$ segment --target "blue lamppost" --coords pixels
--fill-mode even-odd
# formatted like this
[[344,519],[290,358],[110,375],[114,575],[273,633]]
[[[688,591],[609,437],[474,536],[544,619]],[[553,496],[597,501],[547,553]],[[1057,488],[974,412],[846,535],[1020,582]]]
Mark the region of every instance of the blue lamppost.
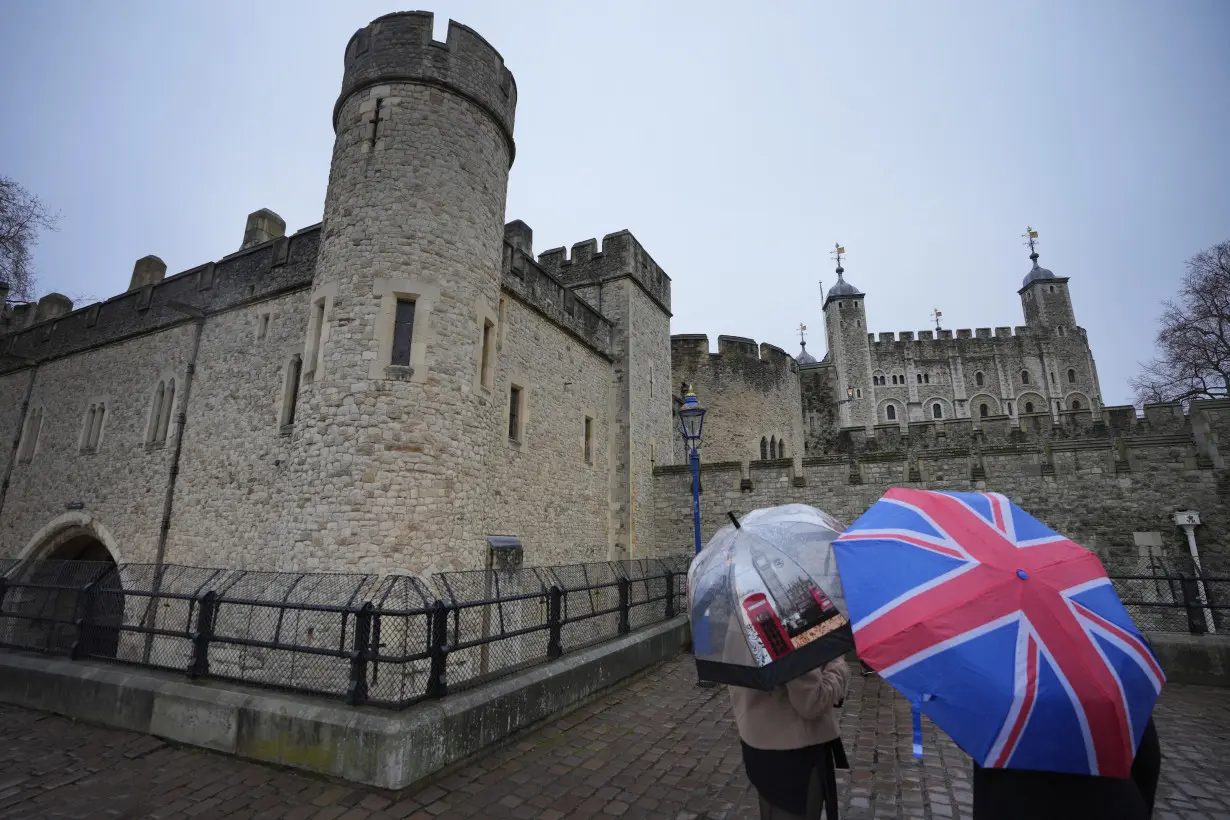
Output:
[[705,413],[705,409],[700,405],[694,392],[689,384],[681,407],[678,411],[684,443],[689,455],[692,476],[693,516],[695,550],[698,554],[702,550],[700,521],[699,492],[699,450]]

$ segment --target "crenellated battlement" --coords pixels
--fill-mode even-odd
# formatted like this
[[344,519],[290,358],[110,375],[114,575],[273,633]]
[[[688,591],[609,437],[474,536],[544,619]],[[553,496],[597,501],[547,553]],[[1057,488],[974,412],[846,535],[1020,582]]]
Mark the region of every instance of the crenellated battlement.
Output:
[[511,152],[517,92],[515,80],[497,50],[480,35],[468,27],[450,20],[446,39],[443,43],[433,39],[434,16],[431,12],[413,11],[384,15],[355,32],[346,46],[342,87],[332,115],[336,130],[342,106],[355,92],[384,83],[419,83],[447,88],[476,104],[493,119],[505,134]]
[[[8,333],[0,329],[0,373],[179,324],[191,315],[180,306],[211,313],[267,299],[310,286],[315,269],[321,229],[315,224],[289,237],[283,236],[165,278],[153,279],[110,299],[58,314],[15,316]],[[148,257],[137,261],[137,267],[148,266]]]
[[[951,344],[963,345],[998,345],[1051,336],[1053,329],[1022,326],[1010,327],[1003,326],[993,328],[953,329],[868,333],[868,340],[874,352],[888,353],[894,350],[902,350],[907,343],[925,348],[928,344],[937,348]],[[1087,336],[1082,328],[1075,328],[1075,337],[1084,340]]]
[[522,221],[517,220],[505,226],[502,269],[502,287],[515,295],[552,321],[579,338],[588,345],[609,358],[613,356],[612,323],[597,310],[535,261],[532,252],[532,229]]
[[671,279],[627,229],[604,236],[600,247],[595,238],[573,244],[570,252],[564,247],[551,249],[538,254],[538,265],[570,287],[597,284],[628,276],[632,277],[669,313],[671,302]]
[[713,366],[719,366],[724,362],[744,364],[752,362],[787,372],[798,372],[798,364],[784,349],[768,343],[757,344],[755,340],[745,337],[722,335],[718,336],[718,353],[710,353],[709,338],[706,334],[679,334],[671,336],[672,362],[698,364],[703,360],[709,360]]
[[[1203,466],[1223,468],[1230,455],[1230,400],[1193,401],[1186,414],[1179,403],[1148,404],[1138,413],[1136,407],[1105,407],[1095,416],[1086,411],[1065,411],[1053,417],[1048,413],[1028,414],[1015,418],[1004,415],[972,419],[967,418],[875,425],[870,432],[862,426],[842,428],[827,453],[856,457],[904,457],[924,451],[950,451],[967,455],[1005,448],[1042,452],[1089,450],[1107,451],[1122,449],[1121,441],[1145,442],[1154,445],[1174,445],[1174,458],[1190,460],[1192,467]],[[1125,456],[1119,455],[1120,469],[1132,469]],[[813,450],[813,457],[826,454]]]

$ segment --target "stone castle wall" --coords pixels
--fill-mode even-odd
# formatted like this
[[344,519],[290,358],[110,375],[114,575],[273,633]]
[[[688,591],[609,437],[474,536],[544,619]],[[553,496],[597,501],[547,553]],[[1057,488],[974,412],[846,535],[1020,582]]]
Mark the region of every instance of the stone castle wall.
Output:
[[[1197,509],[1204,522],[1196,533],[1204,562],[1209,569],[1230,573],[1230,472],[1226,465],[1230,426],[1230,401],[1194,402],[1187,417],[1177,405],[1148,406],[1144,418],[1137,419],[1133,408],[1107,408],[1101,419],[1086,423],[1083,413],[1071,415],[1063,424],[1052,425],[1048,419],[1027,419],[1020,424],[998,423],[996,431],[975,429],[969,421],[910,425],[905,436],[896,425],[878,427],[869,439],[862,428],[843,430],[840,443],[845,452],[805,458],[798,470],[783,464],[750,464],[750,483],[744,480],[738,463],[702,465],[702,533],[705,540],[728,521],[727,510],[742,514],[752,509],[786,503],[811,503],[849,524],[891,486],[964,491],[999,491],[1054,529],[1099,552],[1105,560],[1128,566],[1148,553],[1152,533],[1160,534],[1161,552],[1180,563],[1187,551],[1185,538],[1169,518],[1176,509]],[[655,469],[659,550],[680,552],[691,545],[690,478],[682,466]]]
[[[785,458],[793,458],[803,454],[804,436],[802,423],[799,366],[785,351],[766,343],[757,345],[753,340],[734,336],[718,336],[718,354],[710,353],[708,337],[702,334],[672,335],[671,344],[673,390],[679,391],[684,381],[692,386],[702,406],[707,407],[702,438],[702,459],[707,462],[760,460],[762,439],[767,443],[764,457],[772,458],[768,442],[784,442]],[[676,463],[686,463],[680,436],[676,435],[672,446],[676,454]]]

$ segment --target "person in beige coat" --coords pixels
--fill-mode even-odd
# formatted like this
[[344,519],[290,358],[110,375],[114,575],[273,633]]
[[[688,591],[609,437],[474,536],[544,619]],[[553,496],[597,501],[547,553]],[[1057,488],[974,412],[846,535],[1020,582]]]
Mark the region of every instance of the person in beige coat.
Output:
[[[840,741],[839,710],[846,695],[850,671],[844,658],[838,658],[768,692],[733,686],[728,687],[735,719],[740,734],[745,770],[759,797],[761,820],[810,820],[821,817],[822,809],[829,820],[838,820],[833,767],[848,768]],[[742,654],[746,655],[745,663],[751,663],[751,654],[739,630],[731,630],[726,637],[726,659],[733,661]]]

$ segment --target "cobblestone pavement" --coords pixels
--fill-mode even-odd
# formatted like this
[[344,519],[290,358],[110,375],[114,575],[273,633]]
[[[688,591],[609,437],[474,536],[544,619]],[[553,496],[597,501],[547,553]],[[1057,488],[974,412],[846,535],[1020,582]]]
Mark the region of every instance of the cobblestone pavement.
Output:
[[[679,658],[418,791],[395,794],[331,783],[287,771],[170,745],[145,736],[83,725],[59,718],[0,705],[0,818],[271,818],[332,820],[558,818],[604,817],[744,820],[755,817],[754,800],[743,771],[725,689],[696,688],[690,659]],[[842,723],[852,770],[839,776],[844,818],[968,818],[971,799],[969,761],[947,739],[927,725],[923,760],[912,758],[909,707],[878,679],[855,676]],[[1156,711],[1164,758],[1157,819],[1230,818],[1230,695],[1224,690],[1170,685]]]

